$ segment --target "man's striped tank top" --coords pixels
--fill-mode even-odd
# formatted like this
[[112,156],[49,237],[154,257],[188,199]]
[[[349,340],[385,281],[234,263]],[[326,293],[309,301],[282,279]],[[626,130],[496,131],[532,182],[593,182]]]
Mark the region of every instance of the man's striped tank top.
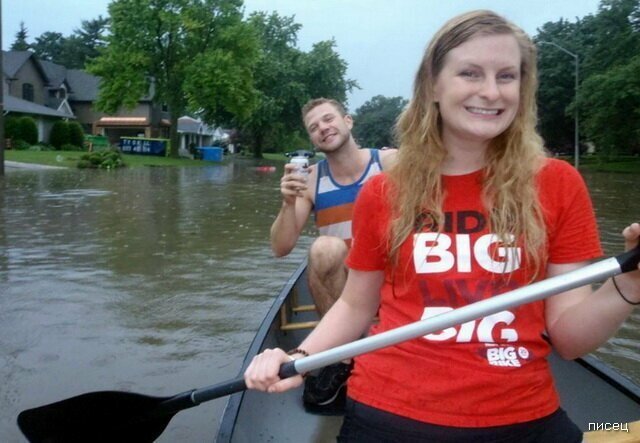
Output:
[[315,196],[315,221],[321,235],[335,236],[344,239],[350,247],[352,234],[351,230],[353,206],[359,191],[365,182],[371,177],[381,172],[382,168],[379,158],[379,152],[375,149],[369,149],[371,156],[369,163],[362,175],[356,182],[344,186],[335,182],[331,174],[327,160],[321,160],[317,165],[318,177]]

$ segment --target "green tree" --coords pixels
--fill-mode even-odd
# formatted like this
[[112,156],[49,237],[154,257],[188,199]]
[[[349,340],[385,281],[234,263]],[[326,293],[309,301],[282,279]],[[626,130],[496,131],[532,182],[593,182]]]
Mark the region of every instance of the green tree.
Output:
[[538,46],[539,85],[538,96],[539,120],[539,127],[548,148],[553,151],[559,152],[568,150],[573,144],[574,136],[574,117],[572,105],[575,100],[575,68],[574,59],[568,54],[554,46],[545,42],[554,43],[574,53],[578,53],[576,34],[577,25],[563,19],[555,23],[546,23],[540,30],[536,38]]
[[35,42],[33,45],[33,50],[40,59],[48,60],[58,64],[63,56],[66,40],[61,33],[55,32],[46,32],[35,38]]
[[96,19],[92,20],[83,20],[81,28],[75,29],[73,34],[67,37],[57,32],[46,32],[37,37],[32,47],[37,56],[41,58],[64,66],[70,69],[84,69],[87,63],[98,56],[100,49],[106,45],[105,35],[110,19],[100,16]]
[[293,17],[284,17],[274,13],[259,12],[251,15],[248,20],[257,33],[260,43],[260,52],[254,72],[255,86],[258,91],[256,109],[249,118],[242,122],[243,133],[249,140],[254,156],[261,157],[263,150],[285,150],[304,142],[303,129],[301,124],[300,111],[302,105],[311,98],[323,96],[333,98],[346,103],[346,93],[357,86],[356,81],[345,79],[347,63],[335,52],[335,41],[327,41],[316,43],[310,52],[306,53],[297,48],[297,33],[302,27],[295,22]]
[[242,118],[250,115],[254,93],[251,71],[255,54],[253,34],[242,20],[241,0],[115,0],[109,5],[111,32],[107,38],[108,44],[99,56],[90,65],[89,70],[102,79],[97,107],[108,113],[115,113],[120,107],[133,108],[140,98],[151,92],[155,103],[167,103],[171,121],[170,138],[171,142],[170,155],[177,156],[178,142],[177,121],[187,110],[198,111],[207,122],[211,123],[236,117]]
[[323,41],[314,44],[311,51],[303,55],[300,63],[302,77],[308,86],[307,92],[308,98],[321,97],[328,97],[333,98],[347,105],[347,93],[359,87],[356,81],[346,78],[346,73],[348,65],[335,50],[336,42],[332,38],[331,40]]
[[10,50],[15,51],[25,51],[31,49],[31,45],[27,41],[28,36],[28,32],[24,24],[24,22],[20,22],[20,27],[10,48]]
[[640,56],[635,56],[625,65],[618,65],[603,73],[591,76],[581,85],[581,109],[590,109],[583,119],[583,127],[588,139],[594,142],[598,149],[598,154],[604,159],[609,159],[623,153],[640,153],[640,75]]
[[354,126],[353,131],[355,139],[361,146],[376,147],[390,147],[395,146],[394,127],[398,117],[409,101],[401,97],[393,97],[389,98],[379,95],[366,102],[360,107],[356,111],[354,115]]
[[259,54],[254,70],[255,86],[257,90],[256,105],[251,115],[243,121],[243,133],[256,157],[261,157],[263,149],[277,146],[288,134],[299,128],[299,108],[307,97],[306,88],[300,81],[296,64],[302,53],[296,46],[298,32],[302,26],[295,23],[293,17],[283,17],[274,12],[269,15],[263,12],[251,14],[249,21],[259,38]]
[[[605,155],[610,155],[612,139],[617,139],[617,153],[630,150],[638,137],[628,139],[625,144],[618,128],[614,128],[612,114],[605,115],[603,110],[612,111],[608,106],[596,107],[593,100],[604,98],[599,92],[593,89],[597,83],[592,83],[594,77],[604,84],[618,84],[633,83],[633,79],[622,79],[620,75],[636,75],[627,69],[631,59],[640,53],[640,0],[602,0],[596,15],[588,15],[574,23],[561,20],[555,23],[546,23],[535,38],[537,42],[547,41],[559,45],[577,55],[580,63],[578,103],[575,103],[575,91],[574,60],[567,54],[551,45],[539,44],[539,69],[540,87],[538,92],[539,122],[541,132],[548,147],[562,149],[573,145],[574,111],[578,107],[581,124],[581,139],[588,137],[595,142],[594,136],[600,141],[608,144],[608,148],[603,147]],[[633,100],[634,91],[611,91],[613,100],[622,99],[621,94],[627,94],[622,101]],[[596,127],[603,132],[593,132]],[[602,124],[608,120],[609,124]]]

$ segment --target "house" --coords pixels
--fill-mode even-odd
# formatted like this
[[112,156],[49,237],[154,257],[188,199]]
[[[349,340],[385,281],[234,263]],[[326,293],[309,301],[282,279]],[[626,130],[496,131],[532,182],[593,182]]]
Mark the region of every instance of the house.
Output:
[[107,136],[112,144],[117,144],[122,136],[138,136],[156,138],[168,138],[170,125],[168,108],[153,103],[153,86],[148,94],[140,99],[137,106],[133,110],[122,109],[115,115],[109,115],[95,110],[94,105],[98,97],[100,78],[81,70],[68,69],[63,66],[44,60],[39,60],[31,51],[3,51],[2,82],[5,100],[4,107],[6,114],[28,115],[36,120],[39,133],[39,140],[48,141],[52,125],[58,119],[75,119],[82,125],[86,133]]
[[31,51],[3,51],[2,82],[4,101],[4,110],[7,115],[30,115],[37,123],[39,140],[48,140],[51,128],[56,121],[62,119],[76,119],[68,100],[68,96],[70,87],[56,67],[39,61]]
[[227,146],[229,142],[229,134],[224,130],[218,127],[210,126],[198,119],[188,116],[183,116],[178,119],[178,131],[180,138],[179,154],[182,156],[188,156],[194,154],[194,149],[199,147],[219,145],[224,145],[233,153],[232,149]]

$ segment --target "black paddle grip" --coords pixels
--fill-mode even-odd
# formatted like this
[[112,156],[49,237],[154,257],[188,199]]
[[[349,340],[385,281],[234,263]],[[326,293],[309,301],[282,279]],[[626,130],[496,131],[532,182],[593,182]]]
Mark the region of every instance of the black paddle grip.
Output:
[[633,271],[638,269],[638,265],[640,262],[640,243],[636,247],[626,252],[615,257],[620,267],[622,273],[629,272]]
[[281,365],[278,376],[282,379],[287,378],[289,378],[299,374],[295,367],[295,361],[291,361]]

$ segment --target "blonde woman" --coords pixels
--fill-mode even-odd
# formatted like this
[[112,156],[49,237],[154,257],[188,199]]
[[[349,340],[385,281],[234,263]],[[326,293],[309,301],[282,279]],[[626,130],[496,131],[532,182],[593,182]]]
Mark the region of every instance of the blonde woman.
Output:
[[[536,49],[522,30],[491,11],[474,11],[453,18],[441,28],[427,48],[416,77],[412,100],[397,124],[400,143],[396,166],[366,183],[357,200],[353,222],[354,243],[347,259],[349,274],[343,294],[299,348],[309,355],[359,338],[378,311],[380,321],[367,332],[375,334],[475,302],[546,277],[555,276],[580,267],[602,254],[590,198],[580,175],[568,163],[547,158],[536,130]],[[553,346],[561,356],[571,359],[594,350],[612,335],[640,300],[640,272],[636,271],[606,282],[595,293],[587,286],[356,358],[348,389],[347,414],[338,440],[350,442],[419,441],[582,442],[582,434],[561,409],[546,358]],[[301,376],[279,381],[277,374],[280,364],[291,359],[279,348],[257,356],[244,374],[248,387],[277,393],[301,384]],[[634,222],[622,232],[627,250],[639,242],[640,225]]]

